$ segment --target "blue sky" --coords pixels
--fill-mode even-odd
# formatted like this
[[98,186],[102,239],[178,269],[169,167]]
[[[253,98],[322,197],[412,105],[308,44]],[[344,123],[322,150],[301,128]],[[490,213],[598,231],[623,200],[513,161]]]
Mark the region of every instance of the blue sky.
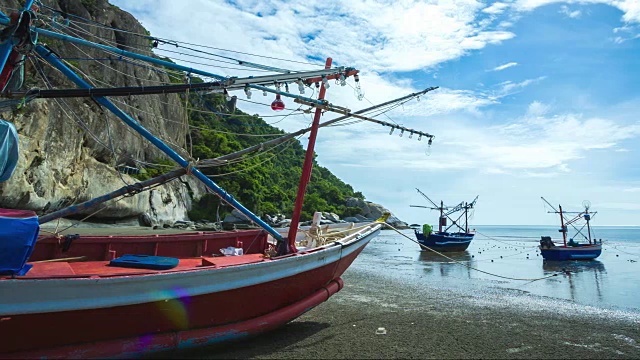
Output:
[[[378,119],[433,133],[436,137],[428,156],[425,142],[389,134],[388,129],[369,123],[321,129],[316,149],[319,163],[366,195],[368,200],[383,204],[402,220],[411,223],[436,223],[436,213],[408,206],[412,204],[427,205],[415,188],[450,205],[479,196],[473,224],[556,224],[556,215],[547,214],[540,196],[571,210],[579,210],[582,200],[590,200],[598,214],[593,220],[595,225],[640,225],[640,163],[638,159],[640,127],[640,1],[569,1],[537,0],[496,2],[466,1],[315,1],[311,0],[271,1],[189,1],[189,11],[176,1],[111,1],[132,14],[155,36],[284,59],[322,63],[313,59],[334,58],[334,64],[355,67],[361,71],[361,83],[366,99],[357,101],[353,87],[332,85],[326,95],[330,102],[356,110],[434,85],[441,88]],[[319,68],[310,64],[305,65],[220,51],[222,55],[298,70]],[[270,117],[264,119],[290,132],[310,123],[308,114],[281,119]],[[239,101],[239,107],[247,112],[273,116],[273,112],[266,106],[272,99],[259,96],[252,98],[263,105]],[[223,75],[245,76],[253,73],[223,68],[214,62],[206,65],[207,70]]]

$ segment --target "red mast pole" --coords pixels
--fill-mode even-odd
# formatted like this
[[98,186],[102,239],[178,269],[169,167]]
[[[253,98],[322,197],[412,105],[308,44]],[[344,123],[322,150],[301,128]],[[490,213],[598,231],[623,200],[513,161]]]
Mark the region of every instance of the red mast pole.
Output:
[[[316,108],[309,139],[308,147],[306,153],[295,204],[288,235],[288,252],[296,252],[295,242],[303,203],[307,185],[310,180],[312,169],[312,163],[315,143],[317,135],[320,119],[322,112],[321,108]],[[323,100],[325,95],[326,89],[323,82],[319,91],[318,100]],[[332,58],[327,58],[325,66],[325,69],[331,69]]]

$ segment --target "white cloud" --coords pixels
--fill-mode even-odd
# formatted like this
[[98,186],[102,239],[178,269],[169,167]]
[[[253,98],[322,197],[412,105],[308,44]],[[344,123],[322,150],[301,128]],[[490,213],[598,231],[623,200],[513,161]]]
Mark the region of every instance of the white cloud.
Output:
[[[131,3],[113,1],[126,9],[136,11],[142,23],[156,36],[163,36],[194,43],[210,43],[211,34],[215,34],[217,47],[252,53],[277,55],[277,57],[304,60],[307,55],[323,58],[330,54],[342,64],[379,72],[407,71],[431,67],[440,63],[461,57],[472,51],[513,38],[514,34],[507,31],[491,29],[492,23],[478,17],[482,4],[474,0],[465,0],[437,3],[425,3],[418,1],[389,2],[351,1],[330,2],[301,0],[291,1],[285,6],[276,1],[241,1],[234,5],[224,2],[194,1],[189,6],[199,11],[183,11],[183,5],[173,1],[146,1]],[[180,24],[193,23],[198,27],[182,27],[178,33],[165,26],[165,18]]]
[[453,170],[478,170],[496,174],[509,174],[531,177],[549,177],[572,171],[569,165],[572,161],[585,157],[590,151],[614,148],[620,141],[640,136],[640,124],[620,124],[613,120],[594,117],[584,117],[578,114],[566,114],[548,117],[538,116],[534,118],[527,115],[519,119],[490,127],[474,123],[473,120],[461,121],[450,116],[427,122],[411,118],[406,118],[405,125],[410,127],[419,122],[423,127],[429,127],[436,136],[431,156],[424,156],[425,147],[420,146],[416,149],[417,144],[407,139],[399,138],[397,132],[387,137],[385,131],[370,127],[370,131],[353,138],[346,134],[341,135],[333,134],[324,142],[325,151],[330,153],[330,161],[341,163],[345,153],[365,154],[375,147],[376,156],[369,160],[358,159],[362,167],[375,167],[382,163],[391,168],[408,168],[417,171]]
[[531,117],[535,117],[542,116],[548,113],[550,109],[550,106],[537,101],[533,101],[529,106],[527,111],[527,115]]
[[542,76],[532,79],[527,79],[520,82],[505,81],[505,82],[498,84],[499,88],[495,92],[495,96],[500,97],[511,95],[517,92],[530,85],[535,84],[544,80],[547,76]]
[[509,4],[500,2],[496,2],[483,9],[482,8],[482,12],[489,14],[495,15],[503,13],[509,6]]
[[[319,162],[374,201],[381,201],[394,212],[405,206],[415,193],[412,188],[428,186],[443,194],[460,193],[471,198],[482,190],[481,200],[510,202],[530,189],[546,195],[566,196],[564,191],[579,182],[581,192],[608,196],[612,201],[623,203],[633,199],[615,198],[621,189],[632,188],[638,184],[627,184],[599,192],[598,182],[608,173],[578,178],[576,161],[594,153],[610,153],[620,158],[623,145],[636,149],[630,139],[640,136],[639,124],[634,123],[639,103],[630,104],[624,118],[618,108],[606,108],[606,116],[559,113],[549,105],[530,99],[517,117],[497,107],[506,97],[547,79],[535,74],[494,85],[483,79],[487,86],[476,89],[457,89],[447,83],[447,74],[440,66],[492,45],[518,40],[510,30],[520,16],[527,16],[529,11],[546,4],[566,2],[531,0],[490,6],[474,0],[447,1],[426,3],[415,1],[347,1],[293,0],[284,5],[278,1],[239,0],[235,2],[192,0],[188,5],[197,11],[184,11],[184,5],[174,1],[116,1],[124,10],[138,9],[135,14],[153,35],[225,49],[323,65],[324,58],[332,56],[335,64],[361,68],[361,84],[366,94],[366,100],[356,102],[353,88],[332,85],[326,96],[330,102],[358,110],[435,84],[422,84],[438,74],[443,87],[392,111],[377,118],[436,135],[430,156],[426,156],[427,142],[389,134],[389,128],[363,122],[343,127],[324,128],[318,138],[317,150]],[[215,50],[219,54],[296,70],[319,68],[314,66]],[[629,23],[640,22],[637,1],[613,1],[601,1],[624,11],[621,19]],[[264,118],[287,132],[310,124],[310,115],[281,118]],[[244,112],[274,115],[263,106],[240,102],[239,106]],[[255,75],[261,73],[206,67],[223,75]],[[403,77],[402,71],[422,71],[431,76],[414,81]],[[633,34],[634,26],[626,23],[614,35],[626,39]],[[252,100],[268,104],[273,97],[254,93]],[[575,12],[574,4],[596,3],[585,1],[567,1]],[[284,99],[288,107],[298,107],[291,99]],[[166,27],[166,19],[181,27]],[[325,114],[323,122],[338,115]],[[640,192],[624,192],[629,198]],[[499,209],[504,203],[491,208]]]
[[518,64],[517,62],[510,62],[496,67],[491,70],[493,71],[499,71],[515,66],[519,65]]
[[568,17],[573,18],[578,18],[581,16],[582,12],[580,10],[576,10],[572,11],[566,6],[564,4],[561,8],[560,12]]
[[518,0],[513,4],[513,8],[522,11],[531,11],[535,9],[549,4],[566,3],[583,4],[581,5],[590,4],[605,4],[617,8],[623,12],[622,20],[626,22],[633,22],[640,23],[640,3],[636,0],[557,0]]

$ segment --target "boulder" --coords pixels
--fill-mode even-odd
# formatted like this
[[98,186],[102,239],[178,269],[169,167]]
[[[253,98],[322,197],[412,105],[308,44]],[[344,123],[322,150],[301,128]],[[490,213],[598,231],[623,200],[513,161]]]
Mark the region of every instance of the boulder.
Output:
[[330,221],[335,223],[340,222],[340,218],[337,214],[333,213],[323,212],[322,215],[323,218]]

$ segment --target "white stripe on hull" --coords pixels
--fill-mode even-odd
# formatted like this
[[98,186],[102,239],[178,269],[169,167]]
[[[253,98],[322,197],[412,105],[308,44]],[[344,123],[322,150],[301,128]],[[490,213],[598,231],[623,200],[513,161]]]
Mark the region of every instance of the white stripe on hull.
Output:
[[273,281],[309,271],[337,261],[366,245],[380,231],[381,225],[360,231],[344,244],[344,248],[332,244],[324,246],[322,250],[272,261],[241,265],[218,269],[198,269],[142,275],[87,278],[39,279],[15,279],[0,280],[0,316],[90,309],[120,306],[166,300],[184,296],[195,296],[230,290]]
[[435,242],[436,245],[456,244],[460,245],[464,244],[468,244],[472,241],[470,240],[468,241],[453,241],[439,242]]

